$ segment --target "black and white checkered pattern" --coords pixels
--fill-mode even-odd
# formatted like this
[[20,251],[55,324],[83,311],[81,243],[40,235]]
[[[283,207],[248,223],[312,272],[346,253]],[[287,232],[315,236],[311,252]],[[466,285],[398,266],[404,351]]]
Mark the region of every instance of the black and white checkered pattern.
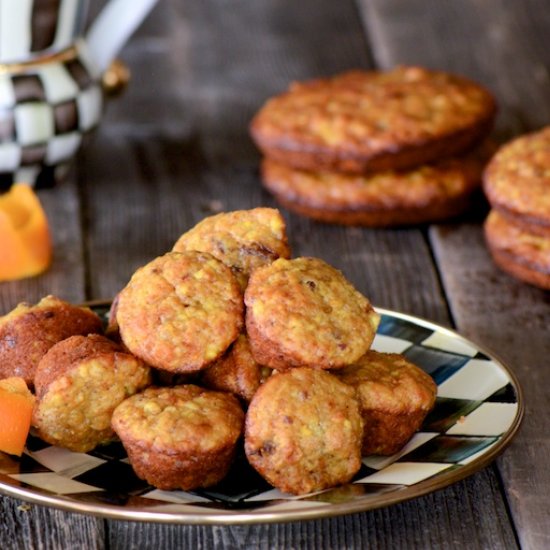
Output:
[[444,486],[457,471],[471,473],[507,443],[519,425],[523,410],[519,388],[510,372],[495,360],[480,352],[473,344],[451,332],[426,322],[383,311],[382,320],[372,348],[379,351],[402,353],[429,373],[438,384],[437,402],[421,429],[398,454],[390,457],[371,456],[364,458],[362,467],[350,484],[315,494],[297,497],[285,494],[273,488],[249,466],[242,450],[226,479],[212,489],[189,492],[157,490],[135,476],[122,446],[118,442],[86,454],[74,453],[51,446],[34,437],[29,437],[25,453],[20,460],[0,453],[0,490],[40,502],[41,495],[56,499],[64,506],[79,511],[91,511],[131,519],[137,518],[181,522],[189,518],[205,522],[252,521],[279,515],[286,518],[333,516],[335,506],[350,505],[354,511],[372,508],[389,496],[396,502],[410,497],[411,490],[423,483],[437,482],[435,487]]
[[101,116],[103,99],[98,77],[92,65],[87,61],[84,49],[79,47],[75,56],[67,60],[31,65],[24,72],[0,73],[0,191],[8,189],[15,181],[40,186],[48,185],[48,176],[53,176],[57,167],[65,165],[71,158],[80,146],[83,136],[97,125]]
[[80,32],[83,25],[87,0],[0,0],[0,63],[7,63],[20,62],[51,51],[58,51],[68,48]]

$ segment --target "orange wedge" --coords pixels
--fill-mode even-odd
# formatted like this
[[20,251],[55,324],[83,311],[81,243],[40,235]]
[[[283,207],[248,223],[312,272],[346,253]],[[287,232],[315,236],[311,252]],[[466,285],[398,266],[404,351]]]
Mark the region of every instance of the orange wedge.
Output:
[[34,397],[28,389],[25,382],[22,378],[12,377],[0,381],[0,450],[10,454],[21,456],[25,445],[26,439],[30,429],[32,413],[34,402]]
[[43,272],[50,264],[52,251],[47,219],[39,200],[32,188],[24,184],[14,184],[9,191],[0,196],[0,281],[4,281],[33,276]]

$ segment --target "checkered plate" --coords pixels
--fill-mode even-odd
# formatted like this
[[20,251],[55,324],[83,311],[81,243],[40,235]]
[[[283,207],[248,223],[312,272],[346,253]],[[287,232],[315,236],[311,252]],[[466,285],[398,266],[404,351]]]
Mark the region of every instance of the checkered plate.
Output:
[[[0,452],[0,491],[17,498],[62,509],[118,519],[193,524],[236,524],[300,520],[326,517],[368,510],[410,499],[449,485],[484,467],[503,451],[519,428],[524,409],[521,389],[513,372],[484,350],[454,332],[427,321],[379,308],[382,318],[373,346],[378,351],[402,353],[432,376],[438,385],[437,402],[421,429],[399,453],[390,457],[365,457],[361,468],[352,483],[318,493],[297,497],[284,494],[271,487],[251,469],[241,452],[227,478],[214,488],[191,492],[157,490],[136,477],[120,444],[111,444],[86,454],[72,452],[48,445],[34,436],[29,436],[25,452],[20,459]],[[109,306],[97,305],[98,312],[105,314]]]

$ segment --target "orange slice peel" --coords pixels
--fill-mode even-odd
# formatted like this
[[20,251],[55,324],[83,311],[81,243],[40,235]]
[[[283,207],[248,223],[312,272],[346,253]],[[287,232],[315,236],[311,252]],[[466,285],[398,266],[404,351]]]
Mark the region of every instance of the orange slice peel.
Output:
[[21,456],[30,429],[34,398],[23,379],[16,377],[12,377],[0,381],[0,451],[15,455]]
[[38,198],[30,186],[23,184],[14,184],[9,191],[0,196],[0,281],[5,281],[23,278],[37,275],[46,270],[51,261],[52,251],[50,235],[46,216]]

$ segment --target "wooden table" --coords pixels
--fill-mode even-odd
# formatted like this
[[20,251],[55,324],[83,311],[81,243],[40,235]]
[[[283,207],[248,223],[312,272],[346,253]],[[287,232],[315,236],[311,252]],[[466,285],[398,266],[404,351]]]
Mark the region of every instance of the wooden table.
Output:
[[[0,313],[6,312],[23,300],[34,302],[49,292],[73,302],[112,297],[137,267],[170,249],[178,235],[216,209],[228,210],[275,204],[260,185],[258,174],[259,155],[246,132],[249,119],[267,97],[284,89],[292,80],[332,74],[352,67],[387,68],[397,64],[415,64],[462,73],[483,83],[495,93],[501,106],[494,135],[500,141],[550,123],[550,2],[499,0],[301,0],[163,0],[122,53],[134,76],[124,96],[109,103],[102,126],[79,157],[67,181],[55,188],[39,192],[54,232],[55,260],[47,274],[31,280],[0,284]],[[456,223],[411,229],[375,230],[322,225],[285,212],[295,255],[320,256],[342,270],[376,305],[420,316],[454,328],[497,353],[517,373],[525,393],[527,413],[518,437],[495,463],[465,480],[434,493],[386,508],[337,518],[292,523],[244,526],[193,526],[123,522],[64,512],[0,496],[0,547],[5,548],[399,548],[550,548],[549,387],[546,378],[550,348],[550,295],[509,278],[494,266],[484,245],[480,223],[487,210],[484,206]]]

